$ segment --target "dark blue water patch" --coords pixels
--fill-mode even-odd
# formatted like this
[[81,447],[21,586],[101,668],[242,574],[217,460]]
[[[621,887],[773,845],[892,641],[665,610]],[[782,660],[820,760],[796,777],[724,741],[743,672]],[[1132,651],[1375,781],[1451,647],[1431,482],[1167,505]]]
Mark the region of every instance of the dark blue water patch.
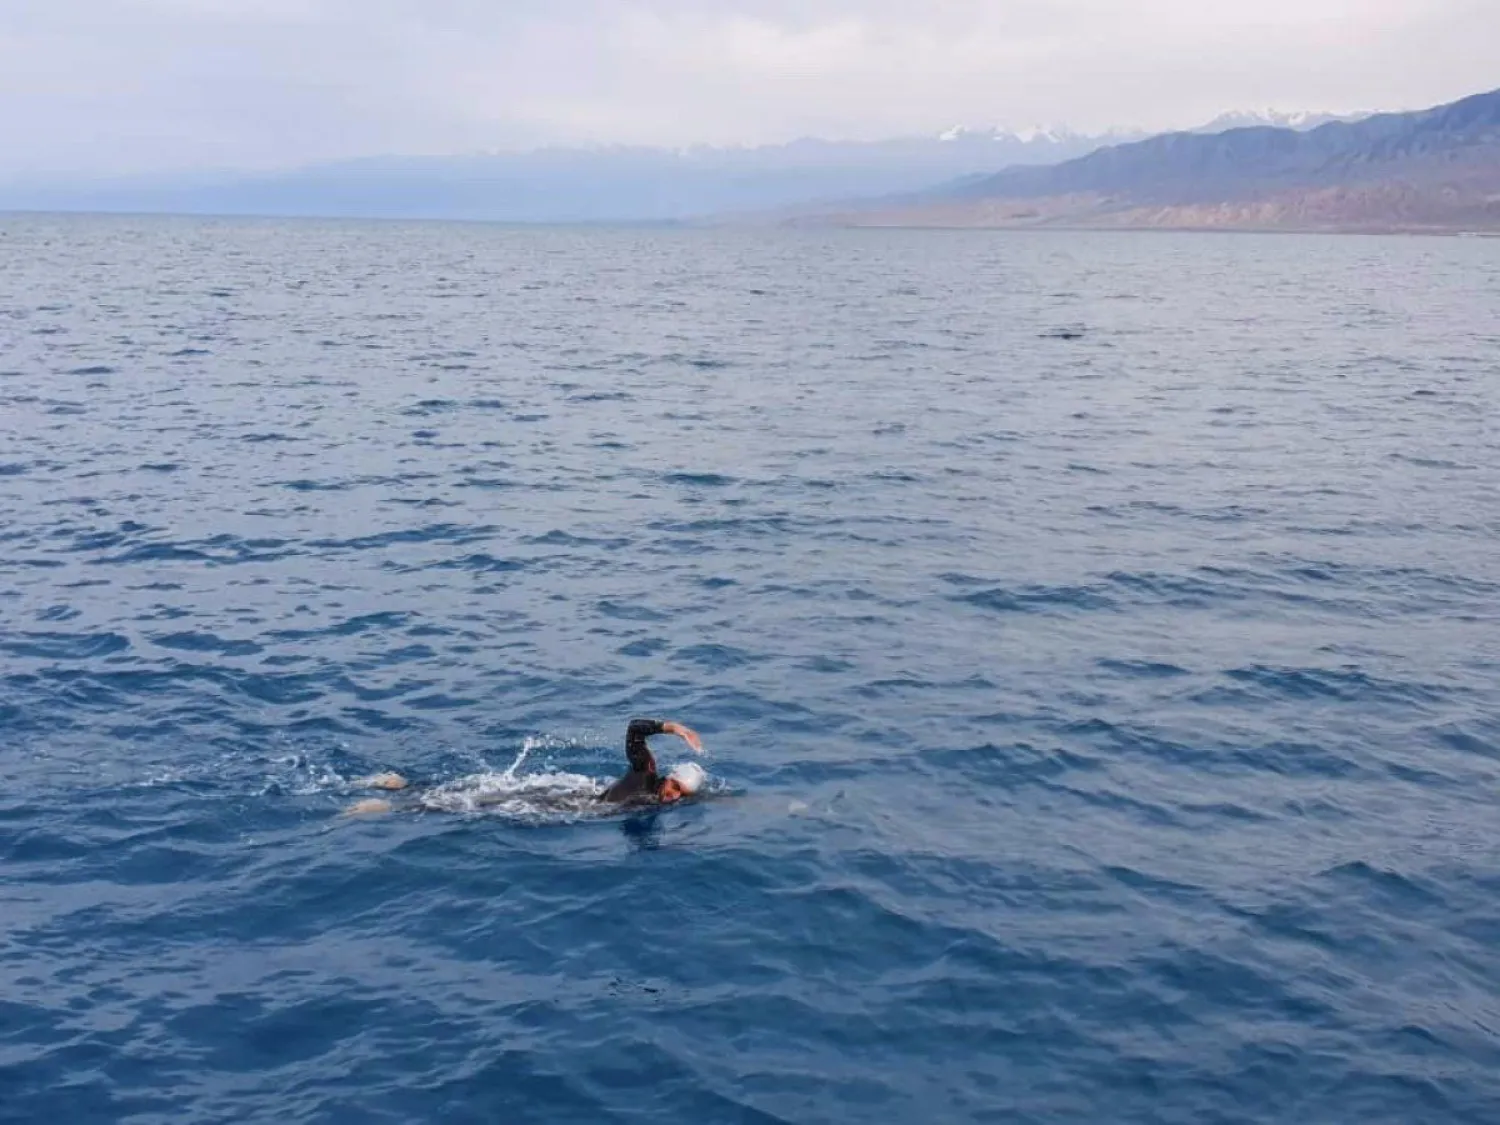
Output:
[[662,479],[667,483],[709,487],[723,487],[736,483],[734,478],[721,474],[709,473],[674,472],[663,475]]
[[378,478],[352,478],[340,480],[327,480],[323,481],[304,478],[282,482],[281,487],[294,491],[307,492],[332,491],[344,491],[364,483],[377,483]]
[[[1451,725],[1437,730],[1436,737],[1443,743],[1459,752],[1500,760],[1500,722],[1491,720],[1488,724],[1481,721],[1468,725]],[[1483,733],[1475,733],[1476,729]]]
[[90,365],[71,369],[66,373],[72,376],[101,376],[115,374],[117,369],[108,365]]
[[185,651],[219,653],[226,656],[239,656],[254,655],[264,651],[261,645],[253,641],[222,638],[212,633],[187,631],[175,633],[154,635],[150,638],[152,643],[160,647]]
[[[298,549],[279,539],[246,540],[227,534],[204,539],[180,542],[151,542],[141,543],[115,554],[102,554],[88,560],[91,565],[130,566],[146,562],[198,562],[213,566],[273,561],[299,553]],[[118,532],[87,533],[75,539],[67,549],[76,552],[100,552],[129,543],[132,536]]]
[[676,650],[672,655],[674,661],[691,664],[710,671],[725,671],[743,666],[754,662],[761,658],[751,653],[733,646],[718,644],[698,644]]
[[[1241,582],[1222,580],[1228,576],[1209,568],[1201,568],[1197,574],[1148,573],[1140,574],[1113,572],[1106,576],[1108,581],[1138,597],[1178,607],[1209,606],[1217,602],[1241,600],[1247,594]],[[1273,583],[1263,581],[1258,584],[1265,588]],[[1250,576],[1243,574],[1236,576],[1242,579]]]
[[1123,675],[1151,679],[1166,679],[1190,675],[1188,670],[1171,663],[1134,660],[1102,659],[1097,662],[1100,668]]
[[852,662],[822,655],[810,657],[799,662],[797,666],[800,670],[829,675],[834,675],[854,671],[856,667]]
[[322,627],[311,629],[284,629],[271,632],[270,636],[279,641],[294,641],[320,637],[346,637],[358,635],[366,632],[402,628],[412,621],[411,614],[396,612],[383,612],[356,616]]
[[1253,666],[1227,670],[1224,674],[1231,679],[1271,694],[1307,701],[1326,700],[1354,703],[1367,702],[1415,704],[1419,705],[1442,702],[1450,693],[1437,685],[1381,679],[1353,666],[1338,668],[1298,668]]
[[435,693],[429,695],[404,699],[404,705],[420,711],[446,710],[461,709],[472,707],[476,700],[461,697],[457,697],[441,693]]
[[0,638],[0,651],[15,657],[56,661],[86,661],[123,652],[131,646],[127,637],[114,633],[90,633],[21,632]]
[[[348,694],[365,703],[376,703],[399,699],[409,696],[414,692],[427,691],[433,687],[433,681],[424,679],[402,678],[391,683],[380,686],[365,684],[348,677],[339,677],[330,682],[330,687]],[[406,646],[398,652],[408,653],[405,657],[388,653],[384,654],[379,666],[384,667],[398,660],[414,660],[422,658],[410,655],[414,650],[427,648],[425,646]],[[392,722],[398,721],[400,716],[388,715]]]
[[1026,742],[1003,745],[987,742],[982,744],[931,751],[922,756],[922,765],[943,771],[936,776],[964,777],[970,783],[1005,790],[1012,790],[1041,780],[1059,778],[1072,773],[1091,773],[1103,767],[1101,759],[1059,746],[1042,746]]
[[628,546],[632,540],[624,537],[606,538],[574,534],[561,529],[553,529],[543,534],[521,537],[520,542],[529,546],[545,546],[567,548],[603,547],[615,549]]
[[458,482],[458,487],[492,490],[501,490],[514,489],[523,487],[522,483],[510,478],[466,476]]
[[511,559],[497,557],[486,552],[476,552],[457,559],[445,560],[428,565],[430,569],[452,569],[491,574],[512,573],[525,569],[529,564],[524,560]]
[[1427,910],[1441,903],[1442,897],[1420,881],[1394,870],[1373,865],[1362,860],[1337,865],[1320,874],[1320,879],[1333,884],[1354,895],[1374,908],[1394,910],[1408,915]]
[[350,550],[354,551],[377,550],[401,544],[424,543],[462,544],[481,541],[492,536],[497,529],[491,525],[470,526],[444,523],[377,533],[343,540],[327,539],[309,541],[306,546],[327,550]]
[[405,416],[424,416],[450,412],[457,409],[462,405],[457,400],[433,398],[422,400],[400,412]]
[[1472,471],[1480,467],[1475,464],[1466,464],[1444,458],[1426,457],[1407,454],[1393,453],[1389,455],[1389,460],[1402,462],[1423,468],[1444,470],[1448,472],[1457,472]]
[[660,638],[642,638],[620,646],[616,651],[618,655],[629,657],[651,657],[670,648],[670,642]]
[[60,604],[50,606],[38,611],[35,615],[35,619],[39,621],[63,621],[76,619],[82,614],[77,608],[69,605]]
[[645,622],[663,622],[668,619],[666,615],[648,606],[617,601],[610,599],[605,599],[598,602],[595,607],[597,613],[606,618],[621,620]]
[[[1030,613],[1072,610],[1098,611],[1115,609],[1115,603],[1097,587],[1063,586],[1026,585],[1013,588],[994,586],[952,596],[947,600],[998,613]],[[943,579],[953,585],[966,586],[977,580],[961,575],[945,575]]]
[[26,567],[40,569],[59,569],[66,565],[59,560],[28,558],[7,558],[0,560],[0,566],[11,567]]

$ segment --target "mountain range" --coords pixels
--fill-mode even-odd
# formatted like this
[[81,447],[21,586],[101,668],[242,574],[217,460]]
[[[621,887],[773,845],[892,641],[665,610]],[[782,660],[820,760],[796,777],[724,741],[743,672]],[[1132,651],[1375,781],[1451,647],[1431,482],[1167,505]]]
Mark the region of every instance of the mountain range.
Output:
[[[0,182],[0,209],[464,219],[518,222],[662,222],[716,214],[759,212],[853,198],[915,192],[963,177],[990,174],[1007,167],[1051,164],[1081,156],[1106,145],[1142,139],[1147,133],[1120,131],[1092,136],[1059,129],[954,128],[939,135],[866,142],[803,139],[786,144],[738,148],[551,148],[524,152],[432,157],[380,157],[328,163],[273,173],[209,173],[104,179],[75,176]],[[1302,115],[1310,123],[1322,115]]]
[[850,206],[832,218],[843,225],[1228,229],[1363,231],[1500,231],[1500,89],[1419,112],[1378,114],[1353,121],[1331,121],[1304,131],[1272,127],[1237,128],[1211,134],[1172,133],[1132,143],[1107,146],[1085,156],[1046,167],[1008,169],[993,175],[964,178],[922,193]]

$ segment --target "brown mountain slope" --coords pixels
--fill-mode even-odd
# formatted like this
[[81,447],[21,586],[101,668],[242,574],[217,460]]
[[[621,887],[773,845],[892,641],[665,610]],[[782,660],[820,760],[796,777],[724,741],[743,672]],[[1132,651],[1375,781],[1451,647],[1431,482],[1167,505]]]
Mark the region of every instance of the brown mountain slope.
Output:
[[1050,168],[1017,169],[890,202],[823,216],[824,221],[865,226],[1032,227],[1347,231],[1500,231],[1500,90],[1418,113],[1382,115],[1355,123],[1334,123],[1302,134],[1280,129],[1241,129],[1208,136],[1176,134],[1109,149]]

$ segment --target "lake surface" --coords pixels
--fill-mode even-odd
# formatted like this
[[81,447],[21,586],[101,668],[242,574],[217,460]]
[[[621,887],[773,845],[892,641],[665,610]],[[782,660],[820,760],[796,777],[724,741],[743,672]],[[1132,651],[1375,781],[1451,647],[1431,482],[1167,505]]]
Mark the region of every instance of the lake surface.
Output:
[[[600,1122],[1495,1123],[1500,1098],[1500,242],[1479,240],[941,232],[530,231],[483,226],[0,217],[0,1120],[7,1122]],[[623,769],[623,728],[633,714],[679,719],[704,733],[713,783],[708,798],[650,815],[597,815],[541,796],[587,791]],[[387,768],[451,798],[349,819],[360,777]]]

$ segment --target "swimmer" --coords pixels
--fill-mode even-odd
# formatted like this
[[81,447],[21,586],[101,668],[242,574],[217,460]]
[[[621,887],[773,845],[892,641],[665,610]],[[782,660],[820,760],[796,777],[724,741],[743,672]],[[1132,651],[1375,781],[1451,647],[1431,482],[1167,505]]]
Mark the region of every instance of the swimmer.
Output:
[[695,753],[703,753],[701,738],[692,730],[678,722],[638,718],[630,721],[626,734],[626,754],[631,770],[598,796],[598,801],[631,804],[654,802],[670,803],[694,794],[700,789],[706,777],[702,768],[690,762],[677,766],[665,777],[659,776],[655,760],[647,744],[647,738],[661,733],[681,737]]
[[[626,805],[654,803],[672,803],[697,793],[708,778],[702,767],[690,761],[678,764],[664,777],[658,774],[656,762],[647,744],[647,738],[661,733],[681,737],[696,753],[703,753],[702,741],[695,731],[677,722],[635,718],[628,724],[626,736],[626,753],[631,770],[597,796],[597,801]],[[409,782],[400,773],[386,772],[358,780],[355,784],[365,788],[397,792],[408,788]],[[394,810],[393,801],[382,798],[369,798],[357,802],[345,810],[345,815],[353,816],[385,814]]]

